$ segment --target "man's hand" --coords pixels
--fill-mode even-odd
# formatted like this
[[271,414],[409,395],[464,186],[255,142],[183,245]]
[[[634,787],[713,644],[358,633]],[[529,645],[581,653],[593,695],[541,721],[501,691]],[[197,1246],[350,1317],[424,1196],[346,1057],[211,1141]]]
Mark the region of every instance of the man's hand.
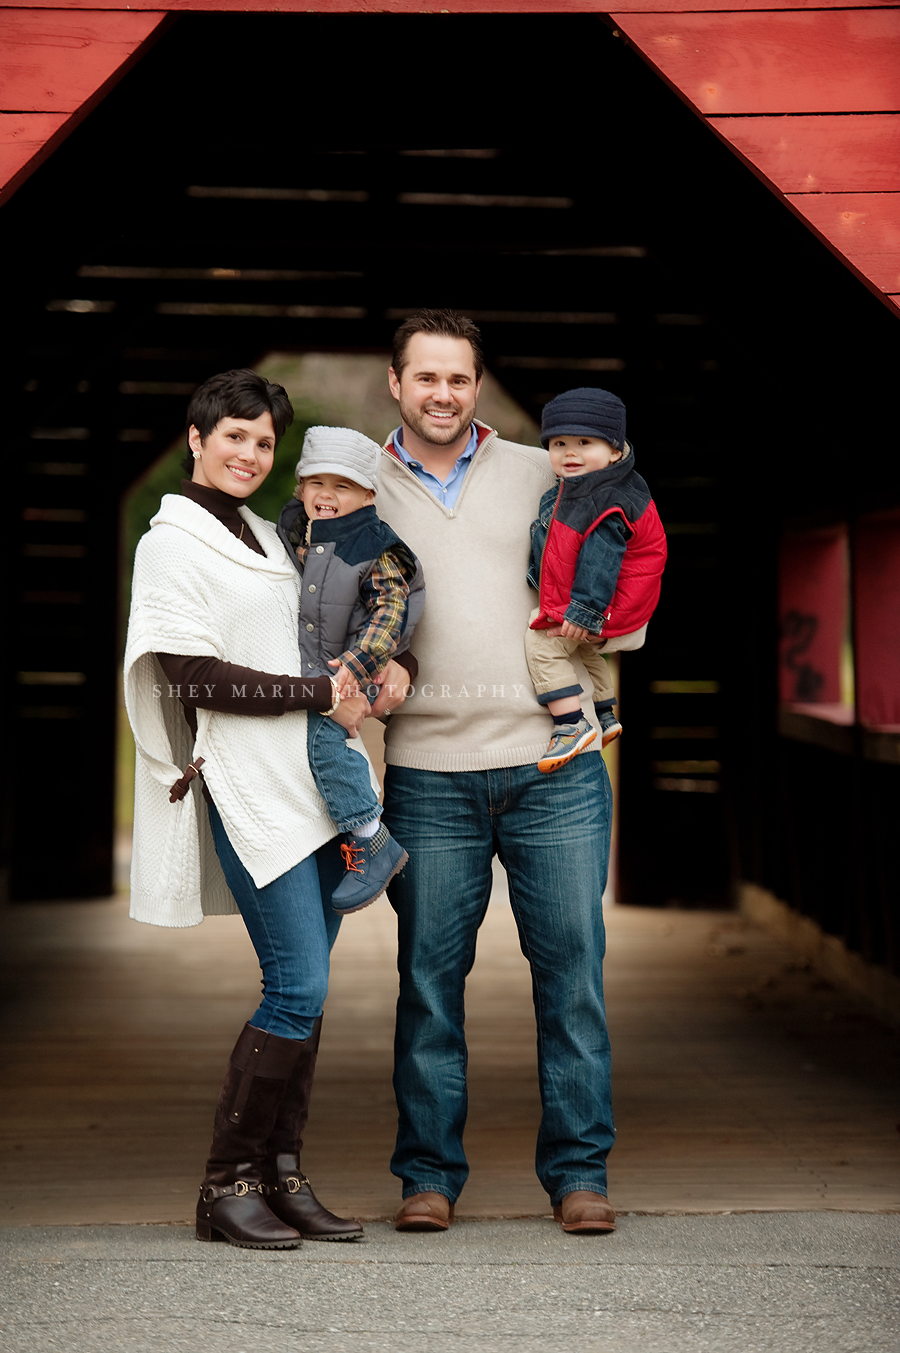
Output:
[[366,696],[357,690],[355,693],[345,696],[331,715],[332,720],[345,728],[351,738],[356,738],[359,734],[360,727],[370,711],[369,702]]
[[390,659],[383,670],[373,679],[381,689],[370,711],[371,715],[376,717],[390,713],[404,704],[410,686],[409,675],[406,669],[394,660]]

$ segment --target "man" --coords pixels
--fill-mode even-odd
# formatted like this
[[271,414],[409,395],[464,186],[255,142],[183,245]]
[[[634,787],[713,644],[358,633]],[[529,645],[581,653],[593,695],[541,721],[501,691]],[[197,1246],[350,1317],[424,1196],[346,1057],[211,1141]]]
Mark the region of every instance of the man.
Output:
[[[612,1231],[616,1217],[606,1198],[606,1156],[614,1141],[609,1088],[609,1049],[602,990],[604,935],[601,900],[609,862],[611,793],[602,757],[587,751],[550,777],[535,768],[546,741],[545,718],[529,678],[522,639],[536,597],[526,583],[530,522],[553,477],[545,451],[505,442],[474,417],[483,371],[478,329],[470,320],[446,311],[423,311],[398,329],[389,381],[402,421],[384,450],[378,509],[424,563],[428,600],[414,643],[419,666],[416,693],[393,714],[386,731],[385,821],[409,851],[410,861],[388,892],[399,919],[399,981],[394,1080],[400,1119],[391,1170],[403,1181],[403,1202],[394,1224],[400,1230],[446,1230],[468,1172],[462,1141],[467,1109],[464,986],[491,891],[491,861],[496,852],[507,871],[511,903],[533,979],[542,1106],[536,1161],[538,1175],[565,1230]],[[388,672],[385,682],[403,681],[403,672]]]

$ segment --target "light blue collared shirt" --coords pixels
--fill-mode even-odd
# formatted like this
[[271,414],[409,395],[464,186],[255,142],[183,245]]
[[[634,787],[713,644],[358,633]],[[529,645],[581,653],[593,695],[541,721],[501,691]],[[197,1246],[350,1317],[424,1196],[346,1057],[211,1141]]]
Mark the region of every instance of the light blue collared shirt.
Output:
[[443,483],[419,461],[413,459],[405,450],[402,443],[402,426],[397,428],[392,435],[392,443],[398,455],[403,462],[416,476],[423,485],[447,508],[454,507],[459,495],[465,474],[471,462],[472,457],[479,444],[478,430],[474,423],[471,426],[471,434],[464,450],[457,459],[447,479]]

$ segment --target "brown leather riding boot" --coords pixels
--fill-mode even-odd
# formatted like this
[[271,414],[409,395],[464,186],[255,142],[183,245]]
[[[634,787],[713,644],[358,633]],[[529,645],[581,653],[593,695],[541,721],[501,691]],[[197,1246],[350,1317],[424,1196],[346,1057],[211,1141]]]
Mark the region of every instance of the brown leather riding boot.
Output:
[[295,1064],[279,1106],[275,1124],[268,1141],[269,1173],[266,1178],[273,1188],[267,1199],[270,1210],[284,1222],[296,1229],[304,1239],[319,1241],[356,1240],[364,1234],[358,1221],[337,1217],[320,1204],[300,1166],[303,1133],[308,1120],[310,1099],[322,1021],[319,1017],[308,1040],[301,1045],[303,1049]]
[[307,1044],[274,1035],[246,1024],[231,1055],[216,1112],[213,1140],[197,1211],[196,1233],[198,1241],[224,1240],[241,1247],[263,1249],[295,1248],[302,1242],[298,1230],[277,1217],[265,1201],[272,1191],[266,1176],[266,1145],[289,1079]]

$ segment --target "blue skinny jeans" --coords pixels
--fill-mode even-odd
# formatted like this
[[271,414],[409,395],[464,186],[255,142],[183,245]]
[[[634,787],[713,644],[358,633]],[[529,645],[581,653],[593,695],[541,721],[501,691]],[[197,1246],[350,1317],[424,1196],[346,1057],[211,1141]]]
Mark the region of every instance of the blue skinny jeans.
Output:
[[469,1173],[462,1142],[467,1109],[464,990],[491,891],[491,861],[496,852],[507,871],[511,903],[523,952],[531,966],[542,1110],[536,1153],[536,1173],[554,1206],[567,1193],[581,1189],[607,1194],[606,1158],[614,1140],[610,1090],[610,1056],[602,984],[605,937],[602,908],[610,845],[611,790],[602,756],[588,752],[547,776],[533,765],[476,772],[437,772],[387,767],[384,821],[409,852],[410,861],[389,887],[389,898],[398,916],[400,990],[397,1010],[394,1085],[399,1111],[398,1137],[390,1169],[403,1181],[403,1197],[432,1190],[456,1201]]
[[258,889],[232,847],[217,809],[209,803],[209,817],[217,853],[227,882],[245,923],[263,974],[263,1000],[249,1022],[255,1027],[289,1039],[303,1040],[310,1036],[316,1019],[321,1016],[328,986],[329,958],[342,919],[331,910],[331,896],[344,874],[337,837],[266,886]]
[[365,758],[347,744],[347,731],[332,719],[310,711],[308,715],[307,733],[309,765],[329,813],[341,832],[348,832],[381,816],[382,809],[369,779],[369,764]]

